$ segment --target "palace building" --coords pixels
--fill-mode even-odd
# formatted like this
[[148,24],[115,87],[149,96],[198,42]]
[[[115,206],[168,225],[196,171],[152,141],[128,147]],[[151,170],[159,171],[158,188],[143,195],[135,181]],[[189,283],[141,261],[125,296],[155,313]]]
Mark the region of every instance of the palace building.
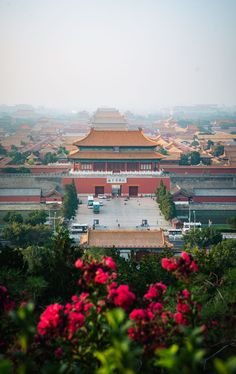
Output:
[[[72,163],[72,169],[70,173],[75,182],[78,193],[83,194],[91,193],[95,195],[102,194],[128,196],[140,196],[146,194],[154,194],[162,179],[168,189],[170,184],[168,177],[163,177],[159,167],[160,160],[165,157],[157,151],[157,142],[144,135],[142,129],[134,130],[103,130],[91,128],[90,132],[83,138],[78,140],[73,144],[79,149],[69,154],[68,158]],[[64,183],[69,183],[66,177]]]

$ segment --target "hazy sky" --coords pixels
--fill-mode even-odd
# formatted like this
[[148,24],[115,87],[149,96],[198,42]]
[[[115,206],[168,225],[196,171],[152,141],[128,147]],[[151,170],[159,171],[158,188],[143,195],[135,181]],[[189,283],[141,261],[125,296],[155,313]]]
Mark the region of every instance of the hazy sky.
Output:
[[101,105],[117,107],[122,110],[153,111],[160,106],[169,105],[208,104],[213,103],[231,105],[236,103],[236,0],[0,0],[0,102],[9,105],[23,103],[75,109],[95,109]]

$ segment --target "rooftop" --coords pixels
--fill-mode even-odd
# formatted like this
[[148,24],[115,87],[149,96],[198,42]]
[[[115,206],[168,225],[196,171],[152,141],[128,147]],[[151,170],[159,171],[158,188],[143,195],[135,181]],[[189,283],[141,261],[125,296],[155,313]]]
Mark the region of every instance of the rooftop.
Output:
[[37,196],[41,196],[41,188],[0,188],[0,196]]
[[145,231],[125,230],[107,230],[101,231],[93,230],[89,230],[88,233],[81,238],[81,243],[88,247],[93,247],[114,248],[112,247],[119,248],[129,249],[136,248],[158,248],[171,247],[171,244],[167,240],[164,235],[162,230]]
[[205,189],[194,189],[194,195],[197,196],[232,196],[236,196],[236,188],[223,189],[219,189],[207,188]]
[[96,130],[93,128],[91,128],[90,132],[83,138],[75,142],[74,145],[79,146],[122,146],[153,147],[157,146],[156,141],[152,140],[145,135],[141,129],[137,130],[116,130],[112,131],[106,130]]

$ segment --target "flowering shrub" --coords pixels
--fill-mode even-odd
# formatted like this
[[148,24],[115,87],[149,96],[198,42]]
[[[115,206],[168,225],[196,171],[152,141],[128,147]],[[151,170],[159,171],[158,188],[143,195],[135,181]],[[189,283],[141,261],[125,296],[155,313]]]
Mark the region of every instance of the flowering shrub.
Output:
[[182,252],[180,257],[174,257],[169,259],[167,258],[163,258],[162,261],[162,267],[168,271],[173,272],[177,278],[184,282],[188,282],[189,280],[189,276],[193,273],[197,272],[198,268],[196,262],[194,261],[192,256],[186,252]]
[[7,312],[14,308],[15,304],[14,301],[11,300],[7,289],[5,286],[0,285],[0,313],[3,312]]
[[[201,305],[195,300],[192,292],[184,286],[177,291],[161,282],[150,284],[142,297],[137,297],[127,284],[119,284],[115,281],[117,277],[115,263],[111,257],[103,257],[100,261],[89,257],[85,260],[78,259],[74,264],[78,271],[78,294],[73,295],[68,303],[54,303],[46,307],[40,316],[37,326],[37,332],[28,350],[32,356],[39,372],[43,366],[43,372],[47,372],[44,366],[46,364],[39,359],[43,353],[45,362],[49,364],[53,362],[54,372],[61,372],[61,368],[70,373],[79,372],[94,373],[124,373],[127,367],[129,373],[135,373],[134,368],[138,367],[141,361],[143,371],[155,362],[154,357],[157,351],[160,357],[167,355],[174,349],[174,359],[178,361],[178,349],[173,348],[175,343],[180,347],[187,330],[195,331],[197,326],[200,333],[205,331],[206,327],[201,320]],[[162,259],[162,267],[171,272],[182,282],[189,283],[190,274],[197,272],[197,265],[189,253],[183,252],[180,257],[166,258]],[[8,310],[10,301],[6,288],[0,287],[0,304],[1,310]],[[18,320],[24,318],[30,310],[27,304],[22,303],[18,311]],[[28,324],[24,323],[26,334],[30,331],[31,337],[33,329],[29,329]],[[155,364],[160,366],[162,361],[158,359]],[[23,351],[27,352],[25,346]],[[165,352],[162,356],[161,351]]]

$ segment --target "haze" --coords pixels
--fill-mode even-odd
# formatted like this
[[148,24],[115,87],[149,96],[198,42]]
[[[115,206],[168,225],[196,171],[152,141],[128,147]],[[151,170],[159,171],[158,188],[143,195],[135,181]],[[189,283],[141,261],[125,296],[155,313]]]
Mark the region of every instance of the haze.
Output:
[[10,105],[23,103],[74,109],[89,109],[104,105],[133,110],[152,111],[163,105],[221,104],[228,105],[236,105],[236,62],[235,24],[236,4],[235,0],[152,0],[82,0],[16,0],[10,1],[0,0],[0,103]]

